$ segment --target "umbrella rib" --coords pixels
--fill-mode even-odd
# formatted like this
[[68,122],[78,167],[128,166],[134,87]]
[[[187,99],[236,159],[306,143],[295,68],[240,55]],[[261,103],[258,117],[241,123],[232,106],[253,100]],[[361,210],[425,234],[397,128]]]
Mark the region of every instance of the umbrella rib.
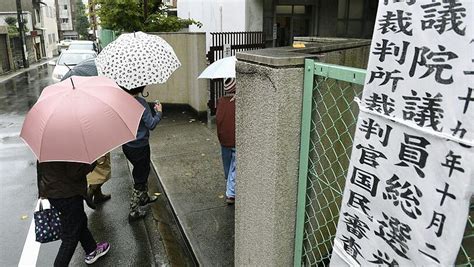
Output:
[[[44,125],[45,125],[41,138],[41,142],[39,151],[38,160],[39,162],[42,152],[44,139],[43,137],[49,122],[55,113],[55,111],[58,107],[62,101],[57,101],[57,103],[55,107],[53,109],[50,116],[47,119],[47,120]],[[63,95],[62,98],[65,98],[65,95]]]
[[[110,108],[120,119],[125,126],[127,126],[127,125],[120,114],[113,108],[109,104],[105,102],[101,99],[83,90],[82,91],[82,92],[92,97],[93,97],[102,103]],[[128,128],[130,127],[126,127],[133,136],[136,136],[136,133],[134,133]],[[143,115],[143,112],[142,113]]]
[[[86,140],[85,140],[83,127],[81,123],[79,123],[80,128],[82,135],[81,133],[82,140],[83,138],[84,148],[85,148],[88,160],[90,160],[90,157],[88,149],[86,144]],[[80,121],[78,117],[77,110],[79,109],[74,109],[74,114],[76,117],[77,121]]]

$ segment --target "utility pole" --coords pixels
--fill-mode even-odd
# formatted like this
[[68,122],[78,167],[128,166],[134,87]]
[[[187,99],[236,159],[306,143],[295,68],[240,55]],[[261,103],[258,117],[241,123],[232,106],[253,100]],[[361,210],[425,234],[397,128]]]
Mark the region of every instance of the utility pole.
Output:
[[17,17],[19,28],[20,39],[20,43],[22,47],[22,55],[23,65],[24,69],[29,67],[29,63],[27,58],[27,54],[26,41],[24,29],[24,22],[22,13],[21,0],[16,0],[17,12]]

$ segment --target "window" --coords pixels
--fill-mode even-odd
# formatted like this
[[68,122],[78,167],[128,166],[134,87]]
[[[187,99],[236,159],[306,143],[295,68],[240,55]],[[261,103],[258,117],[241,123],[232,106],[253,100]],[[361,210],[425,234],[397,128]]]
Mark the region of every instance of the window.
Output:
[[63,23],[68,23],[68,18],[62,18],[61,21]]
[[66,4],[65,6],[64,4],[64,10],[67,10],[68,9]]
[[36,23],[41,23],[41,21],[40,10],[36,9],[35,10],[35,17]]
[[49,44],[52,44],[52,34],[48,34],[48,38]]
[[372,34],[374,21],[377,8],[377,0],[339,0],[338,3],[337,37],[341,37],[364,38],[370,38]]
[[56,42],[56,36],[54,32],[52,35],[52,39],[55,44]]

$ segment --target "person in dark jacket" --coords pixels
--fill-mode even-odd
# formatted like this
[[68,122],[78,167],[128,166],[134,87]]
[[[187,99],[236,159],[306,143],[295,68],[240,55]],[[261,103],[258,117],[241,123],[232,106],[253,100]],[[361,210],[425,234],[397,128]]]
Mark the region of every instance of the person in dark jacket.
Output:
[[145,86],[141,86],[130,90],[123,88],[125,90],[132,95],[133,95],[138,102],[145,107],[145,109],[140,122],[135,140],[123,145],[122,149],[126,157],[131,163],[133,166],[132,174],[134,182],[130,204],[129,220],[132,221],[142,218],[146,216],[146,211],[140,209],[140,207],[156,201],[158,197],[148,195],[148,178],[150,171],[150,151],[149,140],[150,130],[153,130],[160,121],[162,117],[162,107],[160,103],[154,104],[155,115],[152,114],[150,107],[144,98],[140,97],[139,94],[142,94]]
[[218,138],[221,145],[221,152],[226,182],[226,198],[225,200],[227,204],[235,204],[235,179],[236,175],[235,138],[235,102],[236,80],[233,78],[226,78],[224,81],[224,87],[225,95],[218,99],[216,114],[216,121]]
[[54,262],[55,267],[68,266],[79,242],[86,253],[85,262],[90,265],[107,253],[110,248],[110,244],[106,242],[97,243],[88,228],[87,223],[87,216],[84,211],[84,206],[83,201],[87,193],[87,184],[86,175],[93,170],[96,164],[90,164],[70,162],[45,162],[41,163],[37,162],[37,173],[39,197],[48,199],[52,206],[60,212],[61,232],[61,244],[57,255]]

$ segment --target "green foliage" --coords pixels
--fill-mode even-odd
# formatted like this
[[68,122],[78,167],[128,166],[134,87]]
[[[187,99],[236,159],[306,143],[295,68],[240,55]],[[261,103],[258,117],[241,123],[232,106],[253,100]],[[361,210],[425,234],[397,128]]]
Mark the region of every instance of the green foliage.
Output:
[[148,17],[145,26],[145,32],[173,32],[178,31],[183,28],[189,27],[190,25],[194,24],[201,28],[202,23],[189,19],[182,19],[175,16],[167,16],[161,13],[156,13],[158,14],[153,14]]
[[[6,24],[7,22],[8,33],[10,36],[15,37],[19,35],[19,29],[17,25],[17,18],[13,17],[6,17],[5,20]],[[29,30],[27,27],[28,20],[24,19],[24,24],[23,26],[24,32],[28,32]]]
[[76,12],[75,19],[75,23],[74,21],[76,31],[77,31],[81,38],[86,39],[87,39],[88,34],[88,30],[90,26],[90,24],[85,11],[85,6],[81,0],[76,0],[75,7]]
[[162,1],[156,0],[95,0],[97,14],[100,19],[102,27],[105,28],[121,32],[132,32],[136,31],[153,32],[169,32],[178,31],[183,28],[193,24],[201,27],[202,23],[188,19],[183,19],[173,16],[167,16],[162,9]]
[[7,17],[6,16],[5,21],[9,26],[15,26],[16,28],[17,18],[13,17],[12,17]]

